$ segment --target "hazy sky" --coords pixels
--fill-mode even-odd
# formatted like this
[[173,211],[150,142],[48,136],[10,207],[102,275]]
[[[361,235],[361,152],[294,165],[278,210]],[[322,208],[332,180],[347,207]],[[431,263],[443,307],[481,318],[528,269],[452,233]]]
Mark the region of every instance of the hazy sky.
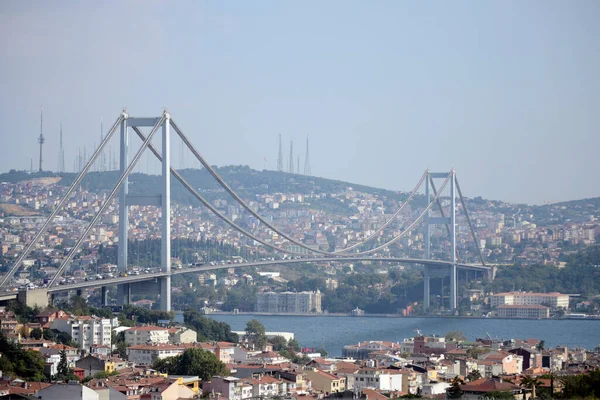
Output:
[[[214,1],[36,2],[0,1],[0,115],[1,127],[0,170],[29,169],[31,156],[37,166],[40,104],[44,106],[45,169],[57,169],[59,126],[63,122],[67,170],[71,170],[78,148],[90,150],[99,141],[101,117],[107,129],[125,105],[132,116],[157,116],[165,106],[204,156],[214,165],[244,164],[257,169],[277,167],[278,134],[282,134],[286,166],[290,140],[294,141],[294,158],[300,153],[303,169],[306,134],[309,138],[312,174],[397,190],[410,190],[426,168],[439,171],[456,168],[465,195],[532,203],[600,196],[598,173],[600,169],[600,4],[597,0],[557,1]],[[150,162],[142,161],[139,168],[153,172]],[[175,166],[193,165],[185,160],[175,160]],[[179,159],[180,149],[174,144],[174,157]]]

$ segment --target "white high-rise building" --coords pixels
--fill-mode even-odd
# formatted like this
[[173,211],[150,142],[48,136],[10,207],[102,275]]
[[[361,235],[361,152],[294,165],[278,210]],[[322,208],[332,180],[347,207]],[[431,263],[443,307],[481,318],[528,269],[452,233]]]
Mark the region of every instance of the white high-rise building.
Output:
[[89,348],[93,345],[103,345],[111,347],[111,330],[112,328],[110,319],[87,316],[82,316],[78,317],[71,317],[55,318],[50,324],[50,329],[56,329],[62,332],[68,333],[77,344],[83,349]]

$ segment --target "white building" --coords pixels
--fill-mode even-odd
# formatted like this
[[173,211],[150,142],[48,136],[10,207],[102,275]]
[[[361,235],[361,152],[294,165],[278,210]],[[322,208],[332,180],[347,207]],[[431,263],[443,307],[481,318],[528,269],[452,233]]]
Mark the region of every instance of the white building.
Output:
[[220,393],[225,398],[231,400],[239,400],[248,399],[252,397],[253,388],[250,384],[242,382],[241,379],[233,377],[223,377],[213,376],[210,381],[203,382],[202,389],[205,393]]
[[153,345],[135,345],[127,348],[127,353],[128,361],[138,364],[145,365],[152,365],[156,360],[169,357],[177,356],[184,353],[184,347],[168,344],[157,344]]
[[125,331],[125,342],[130,346],[150,344],[165,344],[169,342],[169,329],[155,326],[142,326],[140,327],[134,327]]
[[502,305],[544,305],[549,307],[554,310],[558,309],[560,307],[568,310],[569,304],[569,296],[566,294],[562,294],[557,292],[545,293],[521,292],[508,292],[504,293],[500,293],[490,296],[490,306],[495,307]]
[[169,342],[174,344],[187,343],[193,343],[197,341],[197,333],[193,330],[186,327],[177,327],[173,328],[169,328],[168,331],[169,338]]
[[322,296],[319,290],[315,292],[272,292],[260,293],[257,295],[256,312],[279,313],[309,313],[313,312],[318,313],[322,313],[321,302]]
[[403,391],[409,393],[416,394],[418,390],[422,385],[421,375],[410,371],[386,369],[363,368],[354,374],[354,379],[353,384],[355,392],[360,392],[366,388],[383,390],[384,391]]
[[68,317],[54,319],[50,324],[50,329],[56,329],[62,332],[68,333],[81,349],[88,349],[93,345],[100,345],[111,346],[111,329],[112,327],[110,319],[86,316]]
[[523,318],[542,319],[549,318],[549,307],[544,306],[540,305],[501,305],[497,307],[497,316],[501,318]]

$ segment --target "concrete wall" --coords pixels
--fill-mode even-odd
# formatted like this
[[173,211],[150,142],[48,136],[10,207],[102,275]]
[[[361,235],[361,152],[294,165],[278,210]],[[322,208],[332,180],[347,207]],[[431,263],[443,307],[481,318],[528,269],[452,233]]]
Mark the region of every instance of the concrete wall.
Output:
[[33,308],[34,307],[46,308],[49,304],[48,291],[45,289],[34,289],[32,290],[20,290],[17,295],[17,300],[21,303]]

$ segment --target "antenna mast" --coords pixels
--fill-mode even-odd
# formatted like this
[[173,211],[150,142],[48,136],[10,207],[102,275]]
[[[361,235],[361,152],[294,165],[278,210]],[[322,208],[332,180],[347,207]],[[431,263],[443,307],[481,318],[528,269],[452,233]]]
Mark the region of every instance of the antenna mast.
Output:
[[277,164],[277,170],[280,172],[284,171],[283,170],[283,162],[282,147],[281,134],[279,134],[279,152]]
[[294,172],[294,168],[293,151],[293,141],[291,141],[290,144],[290,150],[289,163],[289,167],[288,171],[289,173],[293,173]]
[[60,132],[59,153],[59,161],[58,172],[63,173],[65,172],[65,161],[64,157],[63,136],[63,129],[62,124],[61,122],[60,128]]
[[306,151],[304,169],[304,175],[306,175],[310,176],[311,174],[311,170],[309,156],[309,146],[308,137],[307,135],[306,144]]
[[45,141],[43,134],[43,106],[41,106],[40,113],[40,135],[38,139],[38,142],[40,146],[39,155],[39,173],[43,172],[43,145]]

